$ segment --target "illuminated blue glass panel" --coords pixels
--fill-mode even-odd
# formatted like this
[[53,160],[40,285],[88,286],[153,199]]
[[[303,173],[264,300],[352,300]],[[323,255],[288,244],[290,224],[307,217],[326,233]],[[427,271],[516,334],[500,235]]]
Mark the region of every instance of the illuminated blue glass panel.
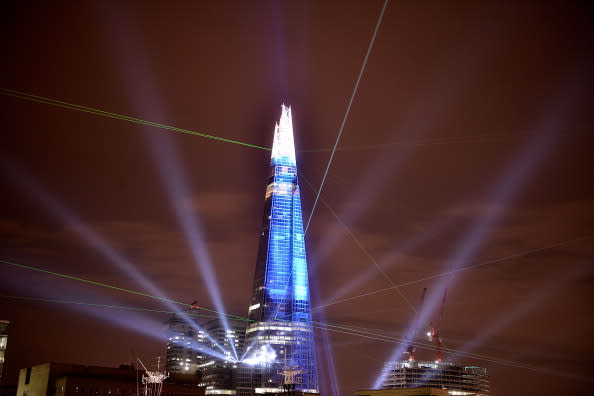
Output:
[[[277,388],[282,385],[281,370],[287,366],[295,366],[304,372],[298,376],[297,390],[317,390],[317,374],[311,318],[307,263],[300,194],[297,175],[290,108],[283,106],[281,118],[276,127],[272,152],[270,176],[266,190],[265,207],[252,300],[249,313],[250,322],[246,335],[246,346],[245,360],[254,366],[251,377],[251,387]],[[275,358],[263,359],[271,356]]]

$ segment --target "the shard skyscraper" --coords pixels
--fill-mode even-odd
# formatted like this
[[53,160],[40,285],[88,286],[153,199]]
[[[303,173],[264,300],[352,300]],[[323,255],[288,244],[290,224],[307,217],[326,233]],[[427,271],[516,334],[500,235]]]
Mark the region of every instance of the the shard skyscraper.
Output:
[[[260,393],[277,392],[288,386],[306,392],[317,392],[318,384],[313,331],[311,321],[309,286],[302,214],[290,108],[282,104],[280,120],[275,127],[270,169],[265,195],[265,205],[259,244],[252,298],[248,313],[250,322],[247,328],[245,341],[246,349],[243,355],[239,394]],[[290,381],[282,372],[292,372]]]

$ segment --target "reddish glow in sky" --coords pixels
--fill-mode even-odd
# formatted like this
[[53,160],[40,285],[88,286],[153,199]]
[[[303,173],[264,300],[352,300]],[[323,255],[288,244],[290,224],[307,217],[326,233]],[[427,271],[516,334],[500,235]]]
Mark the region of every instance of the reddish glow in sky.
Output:
[[[457,265],[471,265],[568,241],[565,245],[465,271],[452,278],[441,328],[445,348],[471,348],[474,353],[568,374],[564,376],[468,358],[461,361],[489,368],[494,396],[579,394],[592,387],[593,324],[593,242],[586,238],[594,233],[592,19],[591,10],[575,2],[394,2],[388,4],[321,197],[351,231],[347,231],[326,206],[319,202],[307,236],[314,307],[353,296],[428,277]],[[305,180],[318,186],[382,6],[383,1],[289,2],[30,2],[6,5],[1,17],[3,63],[0,86],[269,148],[281,102],[291,106],[305,218],[316,196]],[[0,161],[3,191],[0,209],[0,258],[141,291],[149,281],[171,300],[223,306],[233,315],[247,315],[270,152],[0,95],[2,110]],[[166,310],[158,301],[0,264],[0,319],[11,320],[6,366],[7,383],[15,383],[18,368],[51,361],[113,366],[128,362],[131,349],[144,360],[164,353],[164,343],[157,339],[167,314],[19,300],[8,295]],[[396,344],[330,332],[324,354],[332,351],[341,396],[371,386]],[[399,337],[405,334],[415,314],[400,294],[392,290],[325,307],[325,322],[370,328]],[[113,249],[111,254],[134,266],[146,281],[120,270],[84,239],[88,233],[42,203],[44,197],[14,181],[25,175]],[[424,286],[439,296],[439,277],[398,289],[414,305]],[[189,244],[180,218],[197,220],[201,246]],[[211,302],[213,283],[217,279],[221,302]],[[322,369],[321,384],[329,390],[328,369]],[[165,186],[179,182],[186,187],[175,192]],[[208,271],[195,263],[208,256]],[[432,358],[431,352],[417,351],[418,358]]]

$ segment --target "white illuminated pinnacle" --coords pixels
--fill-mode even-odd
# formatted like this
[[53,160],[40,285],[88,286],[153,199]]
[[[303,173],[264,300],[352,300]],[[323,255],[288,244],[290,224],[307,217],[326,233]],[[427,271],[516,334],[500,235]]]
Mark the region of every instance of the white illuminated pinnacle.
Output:
[[295,152],[293,134],[291,112],[291,108],[281,104],[281,114],[280,121],[275,124],[275,130],[272,151],[272,162],[275,164],[279,164],[292,166],[296,166]]

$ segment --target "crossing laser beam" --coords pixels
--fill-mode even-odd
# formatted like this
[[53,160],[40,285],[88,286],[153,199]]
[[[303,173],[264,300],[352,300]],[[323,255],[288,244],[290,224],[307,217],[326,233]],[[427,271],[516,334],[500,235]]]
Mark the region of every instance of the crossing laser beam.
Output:
[[371,39],[359,73],[343,118],[338,132],[336,140],[328,160],[320,186],[312,207],[308,220],[305,227],[304,234],[307,234],[308,230],[316,208],[318,200],[323,189],[324,184],[328,174],[329,169],[332,163],[335,152],[339,143],[353,103],[355,97],[357,93],[360,82],[366,68],[367,63],[377,35],[389,0],[385,0],[379,16]]
[[[157,296],[142,292],[104,283],[70,275],[48,270],[42,268],[16,263],[11,261],[0,259],[0,263],[20,268],[34,271],[81,282],[97,286],[132,294],[179,305],[186,307],[197,306],[185,303],[163,297]],[[203,307],[198,306],[197,308],[204,311],[219,314],[218,311]],[[229,318],[241,320],[247,320],[244,318],[230,314],[226,314]]]
[[[118,305],[84,302],[43,298],[37,297],[32,297],[8,295],[0,295],[1,298],[30,301],[53,303],[77,305],[82,305],[84,306],[125,310],[134,311],[174,314],[178,314],[178,311],[174,311],[126,306]],[[186,313],[187,316],[209,318],[216,318],[219,316]]]
[[[319,330],[331,331],[336,333],[359,337],[371,340],[392,343],[398,343],[403,341],[403,338],[391,335],[381,334],[379,329],[370,329],[316,321],[312,321],[311,326]],[[546,368],[533,366],[519,362],[513,361],[446,347],[441,347],[444,351],[456,354],[454,355],[485,361],[496,364],[520,368],[561,376],[572,377],[580,379],[584,378],[559,371]],[[111,309],[117,309],[133,311],[139,311],[163,313],[176,313],[172,311],[159,310],[137,307],[65,300],[49,299],[37,297],[33,297],[6,295],[0,295],[0,298],[16,299],[20,300],[50,303],[66,304]],[[417,342],[413,342],[414,346],[420,349],[435,350],[435,346],[431,343]],[[194,314],[187,314],[190,316],[213,318],[219,316]],[[211,350],[206,352],[217,356],[216,351]],[[246,317],[242,319],[249,321]]]
[[[486,211],[478,217],[459,243],[446,265],[453,275],[461,264],[473,259],[477,254],[502,217],[507,207],[511,204],[536,168],[550,153],[555,142],[560,136],[556,131],[562,130],[569,118],[570,114],[575,111],[577,100],[585,93],[582,84],[575,81],[572,75],[567,84],[562,87],[559,97],[552,102],[551,111],[539,120],[535,129],[543,132],[541,134],[533,136],[524,143],[524,147],[517,152],[505,170],[498,178],[487,194],[486,201],[498,203],[493,210]],[[448,278],[440,278],[425,300],[425,304],[419,312],[417,322],[425,322],[437,309],[443,292],[454,285],[458,281],[458,277],[453,276]],[[404,351],[406,344],[402,342],[391,354],[390,360],[396,360]],[[378,387],[382,384],[388,373],[388,368],[385,367],[374,383],[373,387]],[[414,331],[414,325],[409,328],[409,335]]]
[[533,254],[552,249],[576,242],[588,239],[593,238],[594,234],[590,234],[569,240],[564,241],[551,245],[520,252],[503,257],[475,264],[457,268],[453,270],[440,273],[408,282],[401,283],[397,285],[376,290],[325,304],[320,305],[312,308],[312,311],[341,303],[350,301],[376,294],[385,292],[406,286],[454,274],[459,272],[499,263],[505,261]]
[[[191,188],[186,177],[183,164],[175,144],[167,134],[153,133],[147,131],[143,135],[148,149],[154,160],[155,168],[159,175],[174,215],[182,231],[196,267],[199,271],[204,285],[213,304],[218,312],[226,312],[216,274],[198,215],[193,213],[188,213],[182,203],[191,196]],[[141,30],[132,14],[132,10],[127,4],[121,4],[116,7],[117,12],[104,8],[101,19],[103,31],[110,43],[110,48],[113,52],[113,57],[119,64],[118,70],[124,82],[128,98],[137,114],[151,114],[158,119],[167,119],[167,104],[161,100],[162,97],[152,69],[147,47],[145,46]],[[227,339],[234,357],[238,359],[233,340],[230,337],[230,329],[226,316],[222,315],[220,321],[226,331]]]
[[[593,378],[580,376],[560,371],[526,364],[519,362],[504,359],[500,359],[477,354],[459,351],[458,355],[472,358],[496,364],[524,369],[553,375],[578,379],[590,382],[594,382]],[[408,339],[354,330],[348,327],[340,326],[334,326],[327,324],[314,324],[311,326],[318,329],[322,326],[328,330],[334,332],[353,336],[355,335],[375,341],[379,341],[397,344],[401,343],[405,341],[409,343]],[[435,345],[415,342],[412,344],[419,349],[435,350]],[[447,347],[447,351],[451,352],[456,350]],[[443,346],[441,350],[446,350]]]
[[[169,309],[176,310],[176,305],[170,303],[164,293],[131,262],[108,243],[105,239],[53,197],[25,173],[17,169],[13,169],[9,174],[15,179],[16,183],[20,185],[33,197],[65,223],[76,229],[79,236],[92,247],[111,264],[125,272],[132,278],[142,285],[147,291],[162,298],[161,300]],[[180,311],[178,313],[183,320],[197,331],[203,331],[195,323],[191,321]],[[220,350],[224,349],[213,340],[213,342]]]
[[[311,326],[319,330],[325,330],[347,335],[360,337],[372,340],[393,343],[399,343],[403,342],[404,338],[378,333],[379,330],[375,329],[360,328],[324,322],[315,321],[311,321]],[[578,377],[570,374],[544,368],[529,365],[519,362],[491,357],[486,355],[479,354],[447,347],[442,347],[442,350],[460,356],[486,361],[497,364],[537,371],[560,376],[572,377],[583,379],[582,377]],[[161,299],[160,297],[154,296],[144,293],[134,291],[103,283],[29,266],[23,265],[0,259],[0,263],[16,266],[22,268],[41,272],[108,288],[140,295],[155,299]],[[106,304],[90,303],[30,297],[0,295],[0,298],[9,298],[34,301],[57,303],[92,306],[105,308],[130,310],[135,311],[149,311],[169,313],[171,311],[164,311],[134,307],[119,306]],[[229,317],[246,321],[251,320],[242,317],[220,312],[199,306],[200,309],[220,315],[223,314]],[[413,343],[415,347],[422,349],[435,350],[435,345],[418,341]],[[182,305],[189,306],[189,304],[177,302],[170,300],[172,302]],[[203,316],[194,314],[193,316]]]
[[217,136],[204,133],[176,127],[119,114],[105,111],[54,99],[40,96],[24,92],[4,88],[0,88],[0,94],[14,97],[25,100],[51,105],[68,109],[97,115],[109,118],[121,120],[154,127],[171,131],[200,137],[227,143],[231,143],[247,147],[270,151],[271,149],[269,148],[240,141]]
[[[390,278],[367,249],[355,235],[352,231],[341,219],[337,214],[321,196],[320,198],[320,190],[317,190],[305,177],[304,180],[315,193],[316,193],[320,200],[333,216],[336,220],[345,230],[349,235],[353,241],[361,250],[369,260],[376,268],[379,272],[392,286],[396,286],[395,282]],[[397,288],[396,290],[399,295],[407,304],[415,313],[416,309],[414,307],[402,292]]]

